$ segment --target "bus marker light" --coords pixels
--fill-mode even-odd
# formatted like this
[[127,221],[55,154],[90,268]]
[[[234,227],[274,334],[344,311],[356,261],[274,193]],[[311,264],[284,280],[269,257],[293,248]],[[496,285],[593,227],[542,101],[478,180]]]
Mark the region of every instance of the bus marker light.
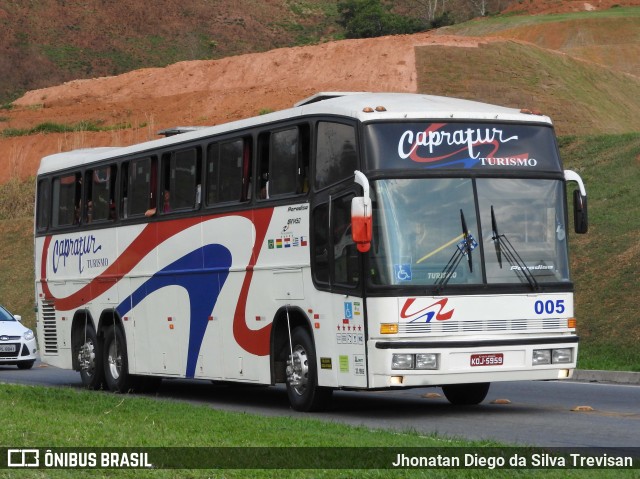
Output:
[[315,322],[314,325],[315,329],[320,329],[320,324],[319,322]]
[[169,327],[170,330],[173,330],[174,328],[174,324],[170,324]]
[[391,376],[390,380],[390,384],[393,385],[399,385],[403,384],[403,376]]
[[574,318],[569,318],[568,321],[568,328],[570,328],[575,329],[577,326],[577,320]]
[[380,334],[397,334],[398,332],[398,324],[396,323],[384,323],[380,325]]
[[370,107],[364,107],[362,111],[366,113],[370,113],[374,112],[374,109]]
[[383,106],[377,106],[375,109],[375,111],[379,112],[383,112],[387,111],[385,107]]
[[214,319],[214,317],[213,316],[209,316],[208,319],[208,321],[213,321]]

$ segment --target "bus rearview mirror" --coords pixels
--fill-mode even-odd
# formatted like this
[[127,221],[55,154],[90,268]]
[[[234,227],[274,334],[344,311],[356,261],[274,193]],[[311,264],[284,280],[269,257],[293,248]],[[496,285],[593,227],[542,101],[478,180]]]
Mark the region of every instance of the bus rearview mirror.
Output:
[[372,238],[372,214],[371,199],[368,197],[353,197],[351,205],[352,239],[356,244],[358,251],[364,253],[369,251]]
[[574,224],[575,233],[579,234],[583,234],[587,233],[588,229],[588,220],[587,199],[586,195],[582,195],[579,189],[575,189],[573,193]]

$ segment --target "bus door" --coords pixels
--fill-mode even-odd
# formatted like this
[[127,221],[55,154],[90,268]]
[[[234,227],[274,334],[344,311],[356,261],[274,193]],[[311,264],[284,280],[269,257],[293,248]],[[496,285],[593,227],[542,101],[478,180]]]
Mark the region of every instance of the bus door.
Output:
[[[327,339],[332,345],[331,367],[336,371],[338,386],[366,387],[367,381],[365,347],[366,342],[364,304],[361,291],[362,267],[361,257],[351,236],[351,200],[356,194],[352,191],[329,197],[329,202],[314,208],[314,230],[315,240],[313,248],[315,254],[316,279],[326,279],[330,290],[331,317],[333,321],[332,331]],[[322,368],[322,361],[328,362],[319,350]]]

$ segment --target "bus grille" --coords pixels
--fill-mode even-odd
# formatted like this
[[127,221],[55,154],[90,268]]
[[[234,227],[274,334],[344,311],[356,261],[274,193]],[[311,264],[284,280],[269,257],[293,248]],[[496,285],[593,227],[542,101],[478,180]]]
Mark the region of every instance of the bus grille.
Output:
[[57,325],[54,305],[53,301],[43,301],[42,306],[43,333],[44,339],[44,345],[42,346],[45,354],[58,354],[58,348]]
[[426,323],[403,323],[399,324],[399,333],[414,334],[465,334],[473,332],[491,333],[498,332],[535,332],[564,331],[568,330],[568,320],[556,318],[554,319],[524,319],[490,320],[449,321]]

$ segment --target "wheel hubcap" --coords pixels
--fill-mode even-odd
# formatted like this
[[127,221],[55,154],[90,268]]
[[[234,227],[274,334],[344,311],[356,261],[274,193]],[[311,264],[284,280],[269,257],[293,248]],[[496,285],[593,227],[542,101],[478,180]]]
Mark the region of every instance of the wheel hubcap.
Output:
[[95,349],[94,345],[92,341],[87,341],[82,345],[78,354],[78,359],[80,366],[81,370],[85,372],[87,375],[92,376],[95,370]]
[[295,391],[298,395],[302,395],[306,390],[308,382],[308,373],[309,369],[307,353],[299,344],[294,350],[292,355],[287,362],[287,382]]
[[120,353],[114,340],[109,346],[108,355],[107,359],[109,372],[113,379],[117,380],[120,377],[122,364],[122,358]]

